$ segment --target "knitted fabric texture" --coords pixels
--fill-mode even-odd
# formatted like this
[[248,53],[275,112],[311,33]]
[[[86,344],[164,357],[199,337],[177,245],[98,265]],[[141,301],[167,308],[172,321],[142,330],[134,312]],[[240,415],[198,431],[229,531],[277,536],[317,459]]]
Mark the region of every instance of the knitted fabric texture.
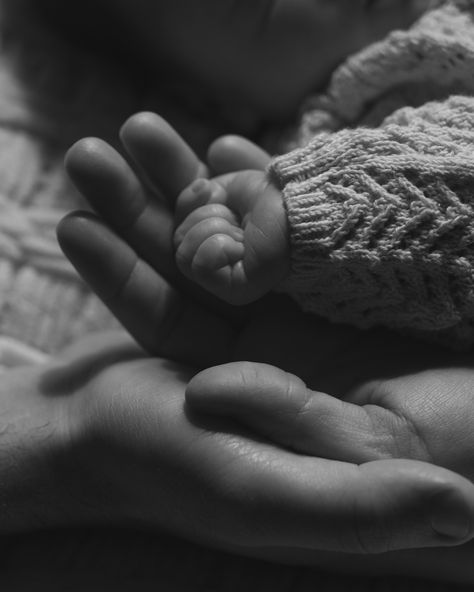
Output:
[[[290,293],[305,310],[339,322],[347,322],[363,328],[381,325],[424,336],[460,348],[474,343],[474,172],[472,162],[474,143],[474,51],[474,2],[449,2],[425,15],[409,32],[397,32],[352,59],[337,72],[327,94],[313,101],[318,107],[304,116],[297,141],[304,143],[309,134],[314,138],[306,145],[274,160],[268,173],[283,192],[289,220],[293,271],[281,289]],[[424,105],[399,108],[400,103],[411,102]],[[327,130],[354,125],[333,133]],[[438,100],[426,102],[428,94]]]
[[92,134],[113,137],[120,122],[134,110],[133,97],[120,82],[120,77],[91,56],[83,54],[61,42],[22,12],[22,1],[0,3],[0,308],[0,366],[10,366],[26,352],[25,361],[42,360],[41,352],[58,352],[67,344],[88,333],[119,326],[101,302],[88,290],[59,249],[55,234],[56,224],[68,210],[85,206],[65,176],[63,164],[64,153],[69,145],[83,135]]
[[282,150],[299,147],[311,140],[316,133],[363,125],[374,127],[380,125],[386,116],[405,106],[420,106],[428,101],[444,99],[453,94],[472,94],[474,90],[474,43],[473,26],[474,0],[446,0],[437,2],[441,7],[429,11],[407,31],[394,31],[381,41],[373,44],[347,60],[333,75],[326,92],[308,99],[303,107],[301,120],[295,133],[280,146]]
[[43,353],[55,353],[84,335],[106,329],[117,329],[119,325],[99,299],[85,285],[59,249],[55,234],[56,223],[70,210],[87,207],[67,178],[63,163],[66,150],[81,137],[97,135],[113,145],[118,145],[118,130],[127,117],[140,110],[157,111],[172,122],[194,146],[208,145],[216,132],[201,124],[201,120],[183,113],[172,94],[180,94],[180,80],[136,80],[117,64],[99,55],[70,44],[42,23],[34,11],[42,4],[32,0],[0,0],[0,367],[18,363],[44,359]]

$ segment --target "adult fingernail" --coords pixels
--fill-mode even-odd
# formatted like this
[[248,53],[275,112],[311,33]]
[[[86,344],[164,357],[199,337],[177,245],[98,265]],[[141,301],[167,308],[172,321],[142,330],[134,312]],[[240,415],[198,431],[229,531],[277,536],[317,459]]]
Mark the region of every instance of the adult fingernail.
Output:
[[431,503],[431,523],[434,530],[441,535],[460,540],[468,538],[472,529],[470,512],[464,500],[457,492],[444,492],[434,497]]

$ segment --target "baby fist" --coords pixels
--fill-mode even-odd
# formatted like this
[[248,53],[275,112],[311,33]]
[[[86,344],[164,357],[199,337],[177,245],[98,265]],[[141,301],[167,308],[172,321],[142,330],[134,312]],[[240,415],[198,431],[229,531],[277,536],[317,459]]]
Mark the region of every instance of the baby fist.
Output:
[[285,278],[289,271],[289,254],[288,223],[281,192],[269,182],[264,172],[249,170],[230,174],[213,180],[199,179],[183,191],[178,199],[176,213],[177,225],[174,237],[177,264],[182,273],[215,295],[231,304],[244,305],[261,297]]

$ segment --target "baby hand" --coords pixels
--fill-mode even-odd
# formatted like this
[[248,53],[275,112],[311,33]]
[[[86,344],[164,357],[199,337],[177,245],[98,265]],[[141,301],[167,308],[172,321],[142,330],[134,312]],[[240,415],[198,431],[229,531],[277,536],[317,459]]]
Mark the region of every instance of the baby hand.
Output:
[[288,275],[290,265],[287,217],[281,193],[267,178],[263,171],[246,170],[219,177],[213,180],[199,179],[186,188],[179,196],[176,207],[176,227],[174,238],[176,263],[183,274],[217,296],[231,304],[243,305],[256,300],[278,285]]

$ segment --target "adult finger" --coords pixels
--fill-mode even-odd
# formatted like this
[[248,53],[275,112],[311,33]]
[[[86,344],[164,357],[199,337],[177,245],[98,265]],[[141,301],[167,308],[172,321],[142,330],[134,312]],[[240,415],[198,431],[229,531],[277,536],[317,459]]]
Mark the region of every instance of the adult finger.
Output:
[[164,355],[199,366],[228,359],[233,339],[233,329],[227,321],[203,308],[177,291],[136,254],[134,250],[110,230],[96,217],[86,212],[68,215],[58,226],[58,238],[63,250],[84,279],[143,348],[151,353]]
[[173,204],[180,192],[196,178],[208,176],[207,169],[188,145],[164,119],[154,113],[144,112],[133,115],[127,120],[121,129],[120,136],[123,144],[138,168],[148,180],[151,186],[160,192],[170,204]]
[[[231,423],[189,412],[182,415],[182,396],[157,396],[157,385],[163,384],[163,374],[159,372],[160,361],[156,360],[152,367],[156,369],[156,379],[142,363],[138,375],[143,381],[139,389],[144,431],[139,435],[143,442],[154,443],[161,465],[164,449],[171,463],[172,480],[178,483],[173,499],[183,508],[192,506],[195,519],[189,530],[189,520],[183,521],[180,513],[172,513],[168,518],[179,521],[183,530],[198,540],[221,545],[226,544],[247,553],[267,547],[334,551],[350,553],[381,553],[389,550],[461,544],[472,538],[474,521],[474,485],[468,480],[450,471],[422,462],[406,460],[382,460],[359,465],[296,454],[244,433]],[[136,409],[136,395],[125,399],[133,401]]]
[[[232,449],[226,466],[211,466],[222,491],[233,490],[229,500],[236,503],[228,529],[232,534],[229,541],[244,548],[283,547],[366,554],[413,548],[462,544],[473,537],[474,511],[474,486],[470,481],[450,471],[423,462],[399,459],[376,461],[359,465],[297,455],[279,450],[257,450],[250,440],[247,446],[230,437],[228,447]],[[210,468],[203,467],[204,474]],[[235,457],[236,448],[240,455]]]
[[124,158],[108,144],[97,138],[87,138],[76,143],[66,154],[65,165],[69,175],[79,190],[98,214],[137,251],[140,256],[156,269],[168,277],[174,278],[178,276],[174,261],[172,242],[174,223],[172,214],[166,206],[158,201],[149,199],[139,179]]
[[249,140],[240,136],[232,135],[227,135],[219,138],[212,143],[208,151],[208,163],[212,170],[218,175],[250,169],[263,170],[267,167],[270,161],[270,155],[258,146]]
[[[243,496],[254,501],[255,515],[251,514],[248,523],[257,525],[258,536],[252,541],[257,545],[277,545],[276,540],[300,547],[352,553],[377,553],[391,550],[463,543],[473,536],[474,512],[473,484],[455,473],[423,462],[408,460],[381,460],[363,463],[356,463],[297,456],[294,463],[285,463],[283,454],[279,460],[268,459],[245,484],[234,483],[235,488],[243,490]],[[221,367],[219,381],[214,379],[212,370],[206,370],[190,381],[186,394],[186,401],[193,411],[215,411],[219,393],[226,399],[226,380],[231,386],[230,404],[221,403],[220,413],[241,420],[272,440],[275,433],[288,442],[288,423],[285,416],[295,398],[300,413],[303,385],[296,382],[289,390],[286,386],[279,392],[274,390],[275,383],[288,383],[288,378],[277,380],[259,365],[233,364]],[[316,431],[323,428],[327,416],[319,417],[317,426],[311,421],[307,427],[300,418],[290,419],[291,439],[300,428],[306,438],[309,426]],[[273,405],[281,414],[271,412],[270,394],[274,395]],[[333,442],[341,436],[337,432],[332,435]],[[246,409],[245,414],[231,410]],[[275,428],[269,425],[274,420],[277,424]],[[337,427],[330,419],[330,428]],[[286,408],[281,409],[282,398]],[[260,415],[260,421],[254,419]]]
[[270,365],[245,362],[237,362],[207,369],[193,378],[186,389],[186,398],[190,407],[212,414],[225,416],[233,419],[280,445],[287,447],[300,453],[358,464],[374,460],[403,457],[421,460],[430,460],[425,446],[418,438],[415,430],[397,414],[376,405],[362,406],[346,402],[330,395],[308,389],[300,378]]
[[225,315],[239,317],[246,312],[242,310],[234,310],[225,303],[214,297],[196,284],[186,279],[176,268],[173,245],[174,217],[168,206],[158,200],[151,199],[129,164],[111,146],[99,139],[88,138],[78,142],[69,150],[65,160],[67,171],[77,187],[99,215],[137,254],[157,272],[197,299]]
[[[359,466],[320,460],[316,461],[312,471],[309,463],[305,483],[305,502],[314,509],[315,499],[318,506],[309,524],[301,521],[301,546],[312,544],[312,548],[355,553],[382,553],[390,550],[452,545],[465,543],[473,537],[474,512],[473,483],[450,471],[422,462],[397,459],[371,462]],[[283,486],[289,487],[291,475],[287,475],[282,483],[278,478],[273,483],[273,493],[270,500],[282,507],[286,498]]]

